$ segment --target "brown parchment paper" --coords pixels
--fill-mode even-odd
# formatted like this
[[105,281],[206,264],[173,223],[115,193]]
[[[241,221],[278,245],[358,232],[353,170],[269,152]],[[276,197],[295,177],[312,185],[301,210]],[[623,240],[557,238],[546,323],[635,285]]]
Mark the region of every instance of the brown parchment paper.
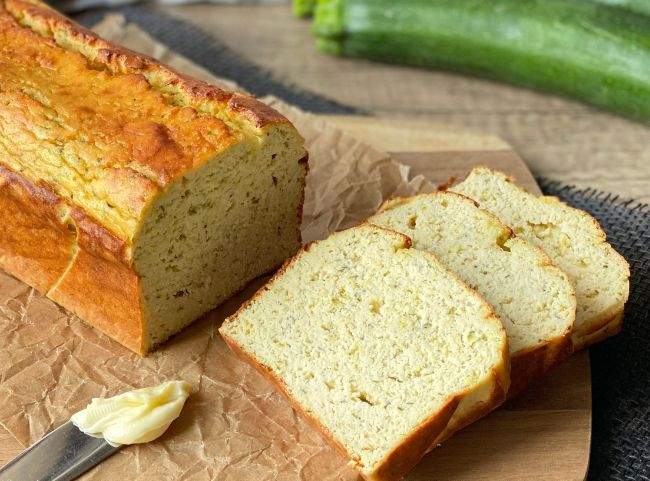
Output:
[[[357,480],[357,474],[291,408],[260,375],[232,355],[216,332],[225,316],[229,315],[265,281],[258,278],[240,295],[203,318],[143,359],[90,327],[25,284],[0,271],[0,424],[25,448],[87,405],[92,397],[103,397],[173,379],[185,379],[193,391],[180,417],[161,438],[147,445],[127,446],[82,477],[86,480],[258,480]],[[386,197],[434,189],[423,177],[409,178],[409,168],[340,130],[275,98],[264,99],[291,119],[304,136],[311,157],[302,230],[306,241],[324,237],[328,232],[354,225],[375,211]],[[159,57],[176,68],[231,89],[238,86],[226,80],[219,79],[156,42],[137,27],[124,25],[122,18],[112,15],[96,28],[104,36],[135,50]]]

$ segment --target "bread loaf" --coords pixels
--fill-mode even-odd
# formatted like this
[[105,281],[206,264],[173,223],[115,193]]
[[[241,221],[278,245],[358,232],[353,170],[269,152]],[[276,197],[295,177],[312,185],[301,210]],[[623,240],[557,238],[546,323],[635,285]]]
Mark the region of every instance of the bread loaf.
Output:
[[224,91],[175,72],[153,60],[104,41],[37,1],[0,0],[0,208],[3,224],[0,234],[0,266],[134,351],[143,354],[239,290],[251,279],[274,268],[300,248],[299,227],[307,157],[299,134],[284,117],[251,97]]
[[369,219],[371,223],[403,233],[412,239],[414,247],[433,253],[447,267],[455,272],[470,286],[478,291],[493,306],[507,333],[511,358],[511,381],[509,397],[517,394],[531,381],[538,378],[557,362],[567,357],[572,352],[571,333],[576,311],[575,292],[566,274],[552,263],[542,250],[515,236],[511,230],[490,213],[480,208],[470,199],[455,193],[439,192],[389,200],[382,207],[379,213]]
[[460,401],[475,394],[492,393],[485,401],[484,409],[492,409],[504,400],[509,381],[507,343],[504,331],[491,306],[428,253],[411,248],[407,236],[366,224],[333,235],[325,240],[310,244],[284,266],[263,288],[219,329],[230,347],[272,381],[299,411],[351,460],[367,480],[397,480],[410,470],[444,429]]
[[452,187],[452,191],[471,197],[513,229],[518,236],[543,249],[555,263],[567,273],[575,288],[577,300],[577,312],[572,337],[575,349],[582,349],[620,331],[624,306],[629,294],[629,267],[625,259],[606,242],[606,236],[595,219],[585,212],[571,207],[553,197],[537,197],[514,185],[511,178],[485,167],[476,167],[464,181]]

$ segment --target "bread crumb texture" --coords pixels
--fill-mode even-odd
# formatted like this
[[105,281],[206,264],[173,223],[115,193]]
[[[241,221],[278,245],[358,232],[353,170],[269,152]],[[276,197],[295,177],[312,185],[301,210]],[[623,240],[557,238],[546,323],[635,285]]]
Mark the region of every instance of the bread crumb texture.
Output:
[[383,460],[424,422],[436,414],[449,400],[467,393],[494,378],[493,371],[502,370],[507,356],[507,344],[504,331],[489,305],[439,263],[432,255],[410,248],[407,237],[366,224],[333,235],[301,252],[246,305],[222,325],[221,334],[273,374],[308,415],[316,419],[328,434],[343,446],[366,476],[379,468]]
[[368,220],[374,224],[403,233],[411,238],[415,247],[432,253],[493,305],[497,315],[505,326],[512,356],[568,334],[574,322],[576,305],[574,290],[566,274],[552,263],[545,253],[522,239],[514,236],[509,228],[488,212],[480,208],[469,198],[453,193],[442,192],[388,201],[379,213]]
[[518,236],[543,249],[553,261],[567,273],[576,290],[577,308],[573,339],[576,348],[585,347],[589,334],[599,330],[622,311],[629,294],[629,267],[625,259],[608,244],[604,233],[595,219],[583,211],[571,207],[553,197],[537,197],[514,185],[507,176],[484,167],[476,167],[463,182],[450,189],[471,198],[511,227]]
[[[76,276],[82,268],[74,265],[80,252],[91,251],[95,255],[122,264],[130,283],[129,295],[111,287],[104,296],[122,297],[112,304],[138,306],[136,315],[124,321],[139,326],[140,335],[131,330],[129,347],[137,351],[146,351],[243,287],[248,281],[278,265],[299,248],[299,222],[305,173],[303,140],[292,125],[278,113],[249,97],[224,91],[176,73],[153,60],[108,43],[37,1],[0,0],[0,163],[32,184],[45,187],[58,199],[54,218],[73,234],[81,228],[73,212],[80,212],[96,226],[67,250],[69,266],[53,276],[42,275],[41,291],[64,290],[75,281],[60,276]],[[54,297],[90,322],[111,317],[105,303],[79,300],[83,308],[75,308],[74,293],[62,292]],[[38,242],[37,233],[24,232],[23,242]],[[4,238],[5,258],[18,257]],[[30,276],[12,269],[17,263],[2,265],[23,279]],[[8,193],[11,187],[6,175],[1,183]],[[124,343],[118,330],[106,332]],[[22,202],[22,210],[31,208]]]

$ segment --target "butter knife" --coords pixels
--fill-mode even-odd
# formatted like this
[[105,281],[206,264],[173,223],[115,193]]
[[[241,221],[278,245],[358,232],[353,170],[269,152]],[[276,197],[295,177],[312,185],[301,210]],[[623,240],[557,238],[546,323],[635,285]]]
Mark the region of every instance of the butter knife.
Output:
[[114,447],[101,438],[92,437],[83,433],[69,421],[42,438],[37,442],[0,469],[0,481],[69,481],[76,478],[117,451],[121,447]]

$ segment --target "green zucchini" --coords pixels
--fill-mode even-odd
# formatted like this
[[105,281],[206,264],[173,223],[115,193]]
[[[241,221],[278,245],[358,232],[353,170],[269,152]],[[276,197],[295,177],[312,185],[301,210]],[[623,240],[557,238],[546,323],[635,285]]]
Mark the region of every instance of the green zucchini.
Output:
[[316,5],[317,0],[293,0],[292,5],[293,14],[298,17],[309,17],[313,15]]
[[612,6],[585,0],[382,0],[320,0],[315,13],[314,31],[321,49],[334,54],[462,72],[561,94],[650,123],[650,17]]
[[600,3],[626,9],[630,11],[648,15],[650,15],[650,0],[592,0],[598,3]]

